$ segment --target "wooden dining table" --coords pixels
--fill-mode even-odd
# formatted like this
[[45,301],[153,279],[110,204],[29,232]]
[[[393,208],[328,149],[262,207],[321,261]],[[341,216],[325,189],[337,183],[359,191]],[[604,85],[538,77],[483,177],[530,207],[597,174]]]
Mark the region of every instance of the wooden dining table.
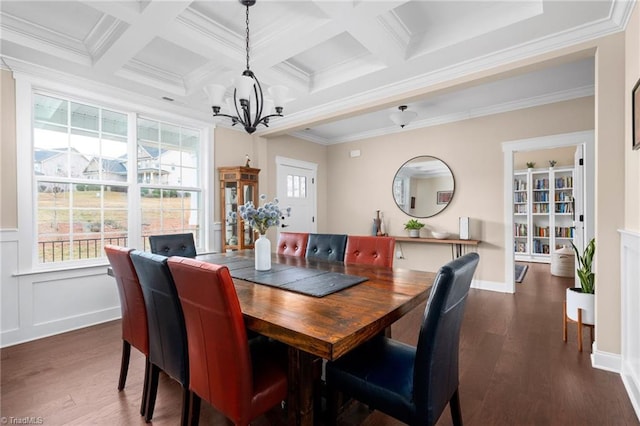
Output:
[[[311,425],[314,420],[314,388],[320,376],[322,360],[335,360],[369,339],[385,331],[396,321],[426,300],[436,275],[435,273],[395,268],[387,268],[368,265],[345,265],[339,262],[326,262],[297,257],[273,254],[272,263],[315,269],[365,277],[366,281],[322,297],[309,296],[280,288],[233,278],[246,325],[249,329],[288,345],[289,371],[288,424]],[[231,252],[224,255],[249,259],[253,259],[253,250]],[[199,255],[198,259],[207,262],[220,263],[220,254],[214,255]]]

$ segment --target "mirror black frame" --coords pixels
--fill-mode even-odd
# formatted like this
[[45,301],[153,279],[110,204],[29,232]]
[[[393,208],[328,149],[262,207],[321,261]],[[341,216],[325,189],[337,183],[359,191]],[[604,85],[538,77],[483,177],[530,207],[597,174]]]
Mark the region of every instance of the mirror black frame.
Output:
[[[392,196],[399,209],[404,213],[412,217],[419,218],[427,218],[435,216],[445,210],[449,205],[455,195],[455,177],[449,165],[440,158],[428,155],[421,155],[412,158],[403,163],[398,169],[395,174],[392,183]],[[425,159],[437,160],[445,166],[451,176],[452,184],[451,195],[446,203],[444,203],[440,209],[432,213],[427,211],[425,215],[419,215],[406,210],[402,205],[410,205],[410,208],[415,208],[415,197],[412,197],[404,203],[399,202],[396,196],[396,181],[402,169],[410,163],[422,158],[426,161],[431,161]],[[433,194],[437,201],[438,194]]]

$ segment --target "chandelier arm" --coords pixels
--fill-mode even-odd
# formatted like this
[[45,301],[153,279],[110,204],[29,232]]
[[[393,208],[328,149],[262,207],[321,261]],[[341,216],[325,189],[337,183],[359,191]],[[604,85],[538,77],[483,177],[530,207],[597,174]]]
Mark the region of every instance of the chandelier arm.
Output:
[[262,120],[261,118],[263,110],[264,104],[264,98],[260,83],[254,74],[253,78],[255,82],[254,87],[254,93],[256,101],[256,113],[254,122],[253,126],[256,127],[259,125]]
[[238,121],[238,117],[222,113],[212,115],[215,117],[224,117],[229,118],[235,121]]
[[283,117],[283,115],[281,114],[271,114],[269,115],[261,118],[259,124],[263,124],[267,125],[263,122],[268,122],[269,119],[275,117]]
[[[236,92],[237,92],[237,89],[234,89],[234,94],[233,101],[236,112],[237,115],[233,118],[237,119],[235,120],[244,126],[246,125],[246,122],[242,120],[243,115],[238,108],[238,104]],[[244,113],[244,107],[241,105],[243,113]]]

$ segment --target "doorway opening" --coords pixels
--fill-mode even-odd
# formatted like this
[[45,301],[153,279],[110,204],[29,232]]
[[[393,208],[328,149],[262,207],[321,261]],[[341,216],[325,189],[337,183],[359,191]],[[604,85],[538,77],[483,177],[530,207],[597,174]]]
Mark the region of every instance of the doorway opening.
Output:
[[[580,188],[572,189],[579,191],[583,202],[582,206],[576,206],[583,211],[575,214],[576,220],[583,219],[578,228],[583,225],[584,229],[582,233],[587,241],[594,235],[594,132],[590,131],[580,132],[513,141],[503,143],[504,165],[504,191],[505,255],[505,279],[506,291],[513,294],[516,290],[515,264],[517,251],[521,250],[522,255],[518,258],[533,261],[539,261],[550,256],[556,245],[551,247],[548,242],[544,245],[545,238],[534,240],[531,234],[536,229],[542,234],[553,231],[545,229],[543,222],[540,230],[532,227],[539,226],[531,224],[531,212],[527,211],[529,221],[526,225],[526,238],[519,236],[516,227],[522,227],[524,222],[518,217],[515,201],[515,192],[518,182],[514,173],[521,167],[521,163],[530,161],[522,158],[533,158],[535,152],[552,149],[565,148],[578,149],[582,151],[580,168],[577,172],[582,174],[584,185]],[[534,171],[527,171],[528,181],[533,183],[531,175]],[[548,169],[549,163],[543,165]],[[542,170],[540,179],[544,178]],[[546,247],[549,253],[544,253]],[[577,208],[571,204],[572,209]],[[571,226],[576,227],[575,222]],[[534,255],[539,252],[539,256]]]

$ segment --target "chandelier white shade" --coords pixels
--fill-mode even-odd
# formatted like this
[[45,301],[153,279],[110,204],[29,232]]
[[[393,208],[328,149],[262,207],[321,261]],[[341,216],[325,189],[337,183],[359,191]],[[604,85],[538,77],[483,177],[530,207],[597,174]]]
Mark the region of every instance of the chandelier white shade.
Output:
[[407,125],[417,117],[417,113],[412,111],[407,111],[407,105],[403,105],[397,108],[400,110],[390,115],[390,119],[392,120],[394,124],[398,125],[402,128]]
[[[276,85],[269,88],[268,93],[272,99],[265,98],[259,81],[249,66],[249,7],[255,4],[255,0],[239,0],[242,5],[246,6],[246,67],[241,76],[233,80],[233,98],[225,101],[224,98],[227,88],[219,84],[209,84],[204,87],[213,111],[213,117],[223,117],[231,119],[232,125],[241,124],[247,133],[252,134],[260,124],[267,128],[271,117],[281,117],[288,90],[285,86]],[[225,103],[230,111],[229,114],[221,113],[222,107]]]

